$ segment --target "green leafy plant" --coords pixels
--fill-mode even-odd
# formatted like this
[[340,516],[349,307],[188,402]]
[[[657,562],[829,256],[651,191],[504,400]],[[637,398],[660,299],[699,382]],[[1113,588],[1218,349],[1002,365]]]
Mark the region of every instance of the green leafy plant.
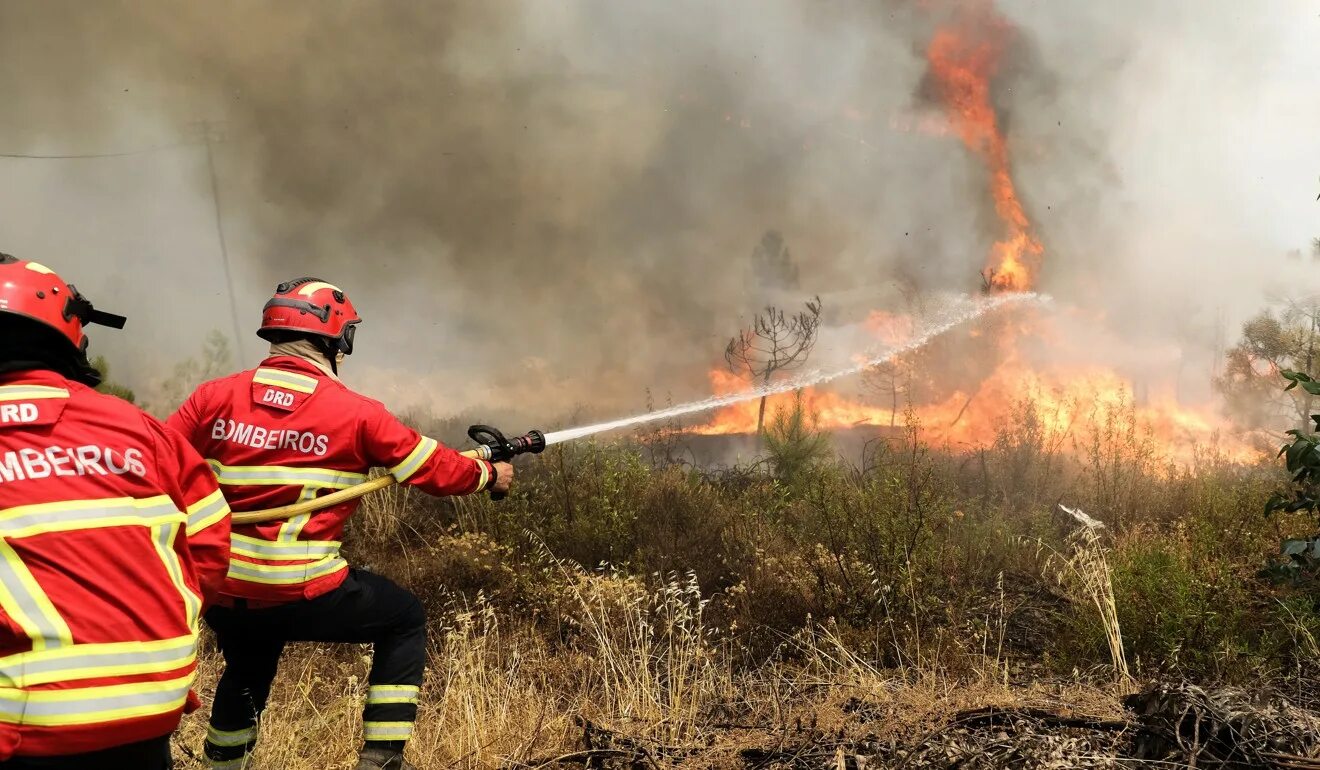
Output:
[[[1290,488],[1273,493],[1265,503],[1264,513],[1268,516],[1281,512],[1287,513],[1304,512],[1314,515],[1320,507],[1320,436],[1316,432],[1293,429],[1286,432],[1293,439],[1281,447],[1278,456],[1284,459],[1290,478]],[[1263,570],[1262,575],[1278,582],[1307,582],[1320,576],[1320,537],[1286,539],[1281,546],[1281,561]],[[1303,372],[1285,370],[1281,374],[1289,383],[1284,390],[1300,387],[1310,394],[1320,396],[1320,382]],[[1320,413],[1309,415],[1316,428],[1320,432]]]
[[[1320,437],[1315,432],[1293,429],[1286,432],[1293,439],[1281,448],[1278,456],[1284,458],[1291,482],[1290,489],[1274,493],[1268,500],[1265,506],[1266,516],[1280,511],[1287,512],[1307,511],[1314,514],[1320,506]],[[1291,390],[1299,386],[1312,395],[1320,395],[1320,382],[1301,372],[1286,370],[1281,375],[1290,382],[1283,390]],[[1320,431],[1320,414],[1311,414],[1311,419]]]

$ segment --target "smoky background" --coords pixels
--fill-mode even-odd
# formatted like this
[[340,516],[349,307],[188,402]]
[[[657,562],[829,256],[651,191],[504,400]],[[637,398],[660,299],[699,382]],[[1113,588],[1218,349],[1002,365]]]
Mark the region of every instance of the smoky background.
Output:
[[[55,266],[101,306],[131,315],[126,332],[96,331],[93,350],[110,356],[115,378],[144,389],[199,346],[207,330],[240,328],[240,364],[260,359],[254,329],[261,304],[279,279],[315,274],[347,289],[366,318],[348,379],[396,408],[423,406],[441,413],[488,407],[546,414],[636,412],[648,391],[682,400],[706,394],[727,337],[768,298],[750,255],[767,230],[781,232],[798,272],[797,292],[820,295],[842,325],[869,307],[901,310],[914,293],[978,290],[986,250],[998,234],[982,167],[946,129],[929,93],[923,46],[945,16],[985,0],[860,2],[567,0],[563,2],[100,2],[0,0],[0,154],[113,154],[104,158],[0,158],[0,249]],[[1313,290],[1320,268],[1307,256],[1289,259],[1314,233],[1320,106],[1314,99],[1320,19],[1305,0],[1254,7],[1232,2],[1070,3],[1003,0],[997,6],[1012,32],[992,95],[1008,139],[1019,191],[1046,250],[1040,288],[1079,309],[1062,353],[1133,368],[1176,366],[1192,388],[1212,375],[1217,352],[1268,294]],[[230,257],[227,276],[217,236],[217,212]]]

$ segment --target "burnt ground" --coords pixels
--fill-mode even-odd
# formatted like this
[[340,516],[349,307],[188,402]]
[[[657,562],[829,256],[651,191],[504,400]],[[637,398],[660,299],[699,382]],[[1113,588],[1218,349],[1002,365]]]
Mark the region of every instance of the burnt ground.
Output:
[[542,768],[573,766],[603,769],[681,767],[762,770],[864,770],[868,768],[944,768],[948,770],[1103,768],[1180,768],[1320,770],[1320,712],[1296,705],[1276,693],[1253,693],[1236,688],[1208,689],[1186,684],[1152,686],[1126,698],[1118,712],[1094,717],[1062,707],[983,707],[952,713],[931,729],[905,737],[896,737],[885,727],[896,715],[893,706],[852,699],[841,704],[845,722],[826,728],[812,718],[773,732],[734,723],[715,725],[705,746],[673,747],[637,739],[584,720],[580,749],[567,755],[543,758],[526,766]]

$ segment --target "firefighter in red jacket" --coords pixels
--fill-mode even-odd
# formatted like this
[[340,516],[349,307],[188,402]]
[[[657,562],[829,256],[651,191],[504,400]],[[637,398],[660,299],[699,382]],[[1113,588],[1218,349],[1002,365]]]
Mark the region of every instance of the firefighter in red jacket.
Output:
[[[317,497],[364,482],[371,467],[384,467],[398,480],[434,495],[466,495],[489,489],[506,491],[513,476],[512,465],[467,458],[404,425],[381,404],[351,391],[338,379],[338,365],[352,350],[358,314],[341,289],[317,279],[305,278],[281,284],[265,307],[259,335],[272,344],[270,355],[258,368],[203,384],[167,422],[207,457],[234,512],[271,508]],[[415,596],[382,576],[350,568],[339,552],[344,525],[358,504],[353,502],[282,521],[233,527],[231,563],[220,603],[206,615],[227,662],[215,695],[205,753],[213,768],[243,768],[257,738],[258,726],[283,647],[290,641],[374,643],[374,656],[363,720],[365,744],[357,767],[361,770],[409,768],[402,751],[412,731],[425,661],[426,636],[424,611]]]
[[187,705],[198,705],[191,693],[201,612],[219,588],[228,568],[229,511],[207,464],[184,440],[124,400],[94,391],[100,375],[88,364],[83,326],[92,322],[121,328],[124,319],[98,311],[48,268],[0,253],[0,769],[65,768],[72,770],[165,770],[171,766],[169,739]]

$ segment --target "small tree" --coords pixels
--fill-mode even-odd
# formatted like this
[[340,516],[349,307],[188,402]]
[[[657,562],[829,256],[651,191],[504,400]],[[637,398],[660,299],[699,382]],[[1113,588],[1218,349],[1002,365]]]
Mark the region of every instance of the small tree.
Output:
[[104,356],[98,356],[91,361],[91,366],[101,374],[102,383],[95,389],[102,393],[118,397],[131,403],[135,402],[136,398],[135,393],[131,389],[112,380],[110,376],[110,364]]
[[896,426],[896,417],[901,403],[905,406],[911,403],[913,387],[913,367],[902,357],[887,360],[866,369],[862,376],[862,382],[868,389],[883,397],[889,397],[891,413],[889,424],[891,428]]
[[795,391],[792,404],[776,410],[765,435],[766,448],[769,459],[777,477],[788,484],[794,484],[810,469],[826,459],[830,452],[829,436],[816,428],[816,415],[810,412],[806,404],[801,390]]
[[785,240],[782,234],[775,230],[768,230],[754,249],[751,257],[754,271],[758,282],[764,287],[793,290],[799,287],[799,271]]
[[228,335],[218,330],[212,330],[206,337],[199,355],[188,359],[176,365],[173,374],[162,385],[159,398],[163,403],[152,405],[165,414],[174,410],[202,383],[230,373],[232,364],[232,355]]
[[1320,375],[1320,296],[1300,301],[1289,301],[1276,311],[1267,309],[1243,324],[1242,337],[1227,353],[1223,374],[1214,380],[1216,387],[1225,397],[1229,412],[1240,424],[1253,429],[1274,430],[1284,421],[1302,430],[1308,429],[1316,395],[1306,390],[1281,390],[1277,387],[1278,377],[1285,372],[1295,372],[1314,378]]
[[[746,377],[761,385],[768,385],[776,374],[796,368],[805,363],[816,342],[820,324],[821,302],[818,296],[805,303],[805,310],[790,316],[776,307],[768,306],[754,320],[753,324],[730,340],[725,352],[725,358],[730,371]],[[764,394],[760,400],[757,424],[758,437],[763,434],[766,400]]]

